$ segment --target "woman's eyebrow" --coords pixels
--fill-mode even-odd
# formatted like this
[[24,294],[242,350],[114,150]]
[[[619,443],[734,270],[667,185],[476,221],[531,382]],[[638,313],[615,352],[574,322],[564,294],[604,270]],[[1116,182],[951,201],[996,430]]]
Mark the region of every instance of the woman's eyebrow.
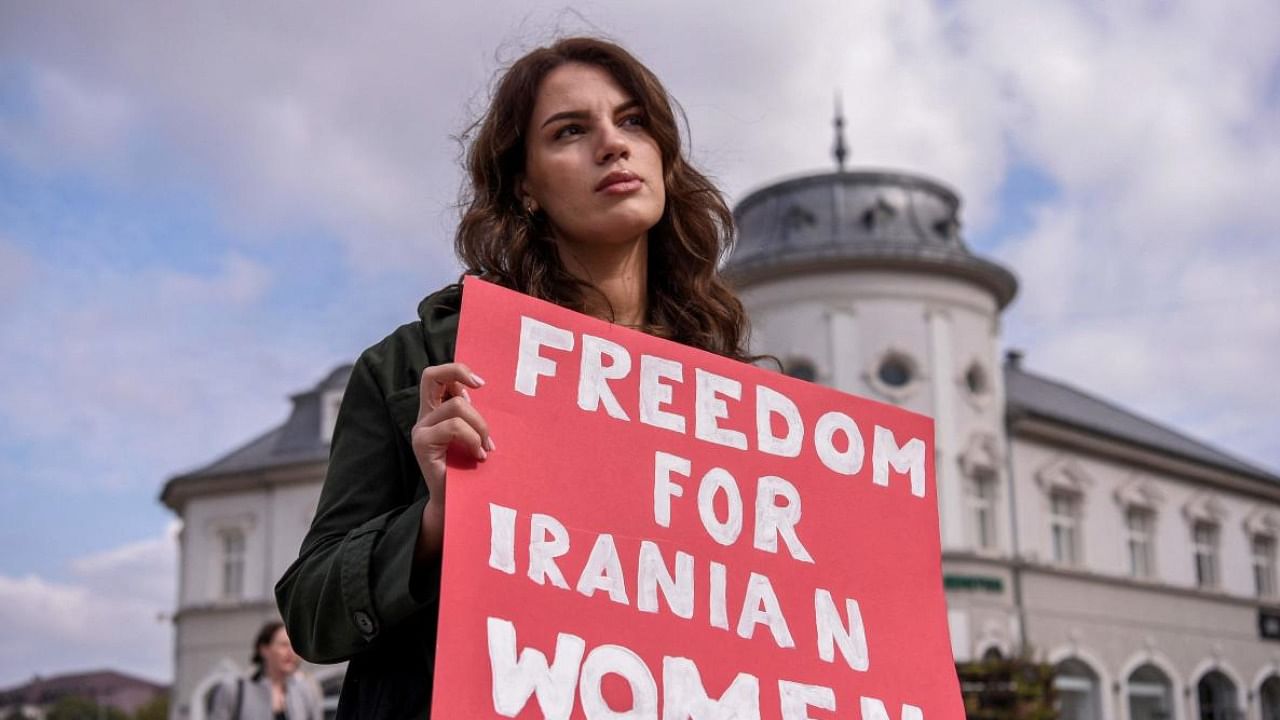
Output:
[[[565,120],[583,120],[589,118],[590,114],[587,110],[570,110],[556,113],[547,118],[541,126],[544,127],[558,121]],[[625,102],[615,107],[613,111],[614,115],[624,112],[640,105],[639,101],[634,99]]]

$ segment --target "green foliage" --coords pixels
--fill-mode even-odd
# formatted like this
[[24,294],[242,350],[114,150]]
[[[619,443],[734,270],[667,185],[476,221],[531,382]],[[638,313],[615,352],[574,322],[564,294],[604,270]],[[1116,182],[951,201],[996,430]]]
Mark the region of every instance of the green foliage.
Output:
[[60,699],[51,707],[45,720],[129,720],[128,716],[116,708],[105,706],[101,706],[89,699],[77,696],[68,696]]
[[994,659],[968,663],[958,663],[957,667],[967,720],[1057,720],[1058,714],[1055,705],[1056,696],[1053,684],[1053,668],[1049,665],[1019,658],[1011,659]]
[[133,717],[133,720],[167,720],[169,712],[169,699],[167,694],[161,694],[148,703],[138,708]]

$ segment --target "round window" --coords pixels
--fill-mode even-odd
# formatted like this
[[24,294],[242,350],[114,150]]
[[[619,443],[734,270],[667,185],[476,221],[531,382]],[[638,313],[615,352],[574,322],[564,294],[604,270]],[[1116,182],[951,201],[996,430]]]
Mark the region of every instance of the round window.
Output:
[[802,358],[790,358],[784,365],[783,372],[787,375],[802,380],[812,382],[817,379],[817,371],[815,365],[809,360]]
[[910,361],[899,355],[890,355],[881,362],[877,371],[877,376],[880,381],[889,387],[900,388],[911,382],[913,378],[913,369]]
[[987,393],[989,389],[989,385],[987,375],[981,366],[976,362],[969,367],[965,374],[965,382],[970,392],[976,395],[983,395]]

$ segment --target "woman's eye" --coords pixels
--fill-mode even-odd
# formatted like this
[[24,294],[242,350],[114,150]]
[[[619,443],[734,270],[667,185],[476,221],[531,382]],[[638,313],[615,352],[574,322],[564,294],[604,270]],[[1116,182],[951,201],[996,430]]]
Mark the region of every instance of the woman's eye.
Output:
[[640,114],[635,114],[624,117],[621,123],[624,126],[633,126],[642,127],[645,125],[644,116]]
[[559,139],[571,135],[583,134],[585,131],[581,125],[571,124],[562,127],[555,133],[554,138]]

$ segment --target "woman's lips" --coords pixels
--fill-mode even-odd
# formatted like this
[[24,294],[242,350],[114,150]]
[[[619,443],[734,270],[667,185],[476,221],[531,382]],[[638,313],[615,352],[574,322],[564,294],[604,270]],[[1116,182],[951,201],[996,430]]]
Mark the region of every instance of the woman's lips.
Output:
[[636,179],[619,181],[608,184],[601,188],[600,192],[611,195],[626,194],[639,190],[643,183],[643,181]]
[[643,179],[630,171],[613,171],[605,176],[597,186],[595,190],[608,194],[626,194],[638,190],[643,183]]

